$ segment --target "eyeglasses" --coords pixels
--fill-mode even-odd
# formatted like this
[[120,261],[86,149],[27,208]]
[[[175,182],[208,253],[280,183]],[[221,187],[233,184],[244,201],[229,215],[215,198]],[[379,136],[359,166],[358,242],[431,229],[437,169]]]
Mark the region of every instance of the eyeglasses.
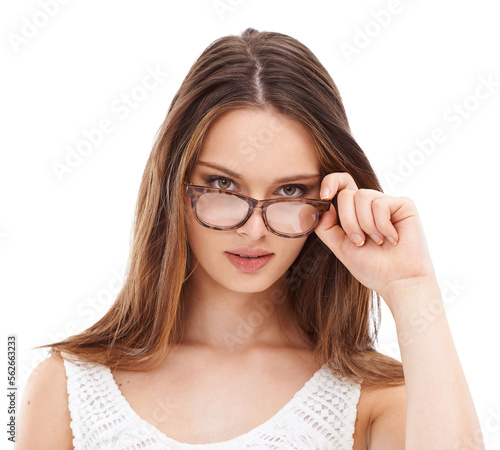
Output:
[[265,225],[273,234],[287,238],[298,238],[307,236],[313,232],[317,224],[325,212],[329,210],[331,202],[306,198],[278,198],[259,200],[230,191],[213,187],[198,186],[188,182],[184,182],[187,194],[190,198],[195,217],[200,224],[208,228],[216,230],[234,230],[245,224],[255,208],[261,208]]

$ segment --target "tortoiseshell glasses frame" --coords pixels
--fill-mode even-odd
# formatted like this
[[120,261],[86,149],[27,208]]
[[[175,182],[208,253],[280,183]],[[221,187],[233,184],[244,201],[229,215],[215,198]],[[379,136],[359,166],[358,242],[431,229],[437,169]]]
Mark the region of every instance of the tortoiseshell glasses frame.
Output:
[[[210,229],[223,231],[228,230],[234,230],[244,225],[250,217],[255,208],[261,208],[265,225],[270,232],[281,237],[290,238],[299,238],[308,236],[313,232],[324,213],[330,209],[331,202],[321,200],[297,197],[289,198],[277,198],[258,200],[245,195],[222,189],[213,187],[199,186],[185,181],[186,189],[187,194],[190,198],[195,217],[200,224]],[[196,210],[196,205],[200,197],[206,193],[219,193],[225,195],[233,196],[245,201],[248,205],[248,211],[246,215],[240,222],[235,225],[229,226],[216,226],[206,223],[198,217]],[[306,232],[292,235],[282,233],[273,229],[268,222],[266,212],[269,206],[276,203],[283,203],[285,202],[292,202],[308,204],[314,206],[316,213],[316,218],[313,226]]]

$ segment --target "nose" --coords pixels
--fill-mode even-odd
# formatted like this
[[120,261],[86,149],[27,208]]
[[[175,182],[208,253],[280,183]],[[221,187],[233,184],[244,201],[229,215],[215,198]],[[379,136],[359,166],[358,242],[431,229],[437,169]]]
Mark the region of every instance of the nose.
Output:
[[248,238],[252,240],[257,240],[271,232],[267,228],[265,224],[261,207],[256,207],[253,211],[251,215],[245,223],[235,231],[239,234]]

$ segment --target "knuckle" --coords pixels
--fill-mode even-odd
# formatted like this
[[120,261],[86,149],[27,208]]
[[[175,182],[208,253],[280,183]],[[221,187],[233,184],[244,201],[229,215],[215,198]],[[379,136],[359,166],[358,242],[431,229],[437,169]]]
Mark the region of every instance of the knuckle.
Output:
[[350,173],[346,172],[340,172],[341,176],[346,178],[350,180],[353,180],[353,178]]
[[352,197],[352,193],[347,190],[342,190],[337,193],[337,196],[340,201],[341,201],[345,200],[351,197]]
[[385,203],[385,198],[377,198],[373,200],[372,204],[372,208],[379,209],[383,207],[384,207]]
[[415,204],[413,200],[411,198],[407,197],[400,197],[403,201],[409,205],[414,206],[415,206]]
[[354,196],[357,198],[366,198],[370,196],[370,190],[365,188],[361,188],[357,190],[356,189]]
[[362,230],[369,234],[378,233],[378,230],[376,225],[374,221],[359,220],[359,223]]
[[344,174],[344,172],[331,172],[325,176],[325,178],[332,179],[336,179],[341,178]]

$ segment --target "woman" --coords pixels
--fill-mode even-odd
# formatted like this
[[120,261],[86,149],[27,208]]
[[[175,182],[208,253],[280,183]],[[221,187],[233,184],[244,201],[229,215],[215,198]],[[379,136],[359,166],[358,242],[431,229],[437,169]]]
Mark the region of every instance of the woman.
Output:
[[[444,313],[443,302],[415,205],[410,199],[385,196],[368,159],[352,137],[338,90],[325,69],[307,47],[286,35],[248,29],[239,36],[224,37],[211,44],[194,64],[173,100],[144,172],[137,205],[134,238],[125,285],[105,317],[82,333],[51,345],[51,356],[34,370],[24,390],[17,448],[194,448],[316,448],[359,449],[484,448],[475,410]],[[386,302],[395,318],[403,364],[374,351],[380,296]]]

